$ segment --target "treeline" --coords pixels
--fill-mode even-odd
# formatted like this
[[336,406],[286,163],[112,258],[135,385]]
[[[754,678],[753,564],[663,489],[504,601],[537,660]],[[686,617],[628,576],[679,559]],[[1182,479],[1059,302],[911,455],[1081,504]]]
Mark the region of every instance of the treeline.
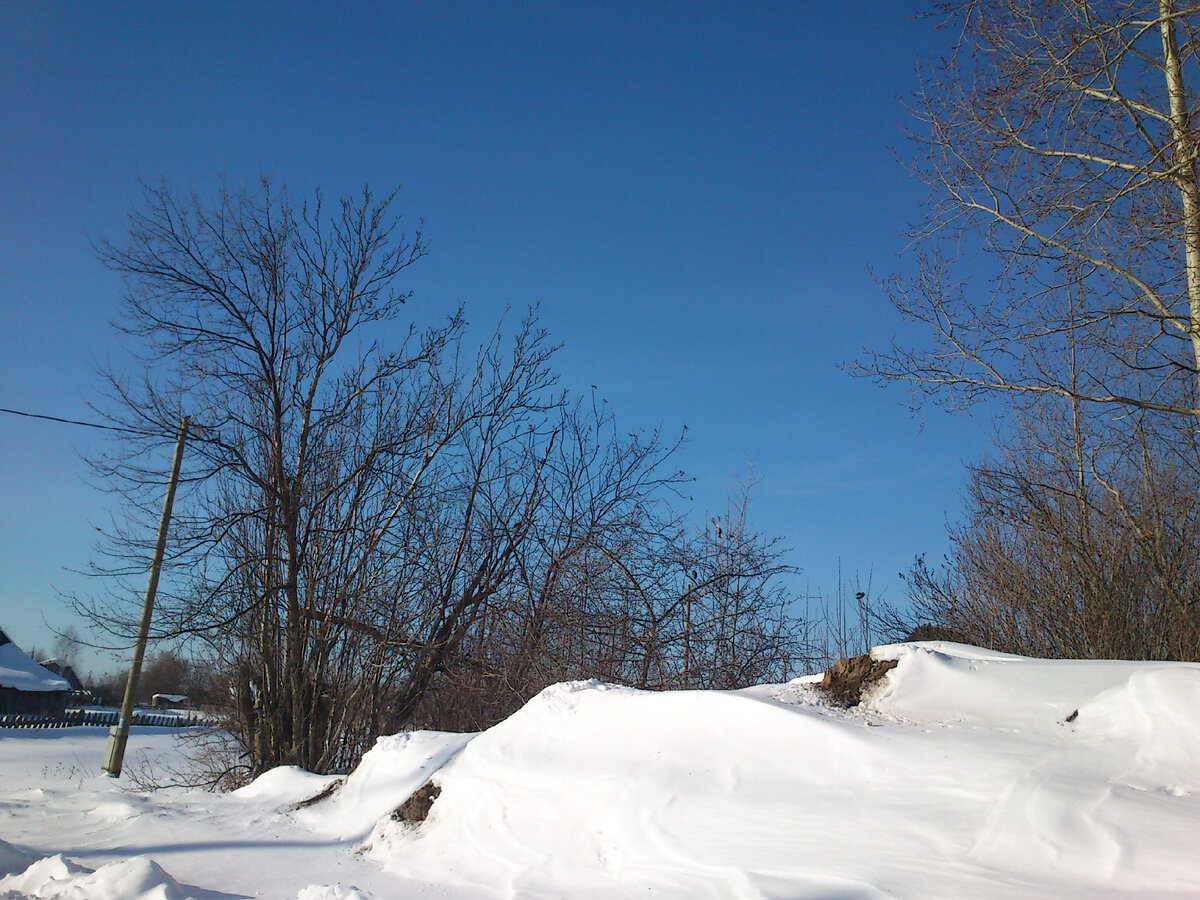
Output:
[[471,345],[462,309],[425,328],[398,325],[410,295],[398,288],[399,276],[427,252],[422,234],[403,235],[390,198],[344,198],[329,209],[318,196],[301,204],[267,181],[254,189],[221,192],[212,203],[151,187],[133,216],[127,241],[99,245],[102,258],[127,284],[121,327],[136,355],[135,373],[111,372],[101,409],[121,436],[106,455],[91,460],[99,482],[122,495],[126,517],[107,534],[108,574],[127,590],[76,604],[97,627],[126,639],[133,632],[163,488],[163,460],[184,416],[191,419],[164,580],[155,613],[155,638],[188,642],[214,669],[233,747],[209,757],[228,769],[212,779],[227,783],[285,763],[320,772],[346,769],[381,735],[407,727],[480,728],[492,724],[552,681],[597,677],[643,687],[730,687],[789,677],[804,650],[782,577],[791,571],[776,540],[755,532],[748,519],[749,486],[732,496],[726,513],[698,528],[681,513],[688,479],[671,464],[680,438],[623,429],[596,396],[573,396],[557,382],[554,345],[533,314],[500,323],[481,347]]
[[[192,659],[184,652],[170,648],[161,648],[148,655],[140,673],[136,699],[139,704],[148,705],[156,694],[185,695],[188,699],[188,705],[197,708],[215,708],[222,703],[222,690],[220,677],[207,660]],[[123,700],[127,679],[127,670],[120,668],[116,671],[90,674],[82,678],[83,686],[92,696],[98,705],[120,706]]]

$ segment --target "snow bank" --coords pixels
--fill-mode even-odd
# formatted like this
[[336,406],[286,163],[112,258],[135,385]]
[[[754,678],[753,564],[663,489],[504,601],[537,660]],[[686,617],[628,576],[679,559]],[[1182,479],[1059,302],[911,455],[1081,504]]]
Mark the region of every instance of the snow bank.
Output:
[[[476,736],[420,732],[382,738],[344,782],[284,767],[229,796],[188,790],[139,795],[96,773],[106,739],[100,728],[0,733],[0,803],[8,838],[19,834],[20,847],[0,842],[0,897],[118,900],[167,900],[188,891],[203,900],[255,896],[304,900],[492,900],[496,898],[793,898],[797,900],[931,898],[1096,900],[1200,896],[1194,848],[1200,844],[1200,666],[1187,664],[1044,661],[937,642],[876,648],[875,655],[898,661],[852,710],[830,707],[809,679],[730,692],[641,692],[591,681],[549,687],[506,721]],[[393,822],[391,812],[430,777],[440,789],[425,822]],[[130,747],[138,753],[164,753],[170,736],[135,730]]]
[[1168,790],[1179,795],[1200,789],[1200,664],[1113,661],[1043,660],[990,652],[960,644],[930,642],[884,646],[873,651],[878,658],[897,660],[899,664],[870,693],[864,704],[867,709],[922,723],[964,723],[996,729],[1047,731],[1068,730],[1079,745],[1095,744],[1125,759],[1112,776],[1113,781],[1140,789]]
[[[1060,723],[1096,695],[1125,684],[1133,674],[1167,670],[1188,671],[1187,664],[1035,659],[990,651],[966,645],[940,641],[888,645],[873,649],[874,658],[898,660],[898,667],[890,671],[866,699],[867,708],[920,722],[971,722],[996,727],[1051,727]],[[1200,674],[1200,667],[1192,667],[1190,677]]]
[[230,797],[240,800],[251,801],[262,806],[273,807],[294,804],[311,798],[338,781],[338,777],[314,774],[296,766],[281,766],[266,772],[247,785],[231,792]]
[[297,900],[376,900],[375,895],[365,892],[354,886],[346,886],[339,884],[333,885],[311,885],[302,889],[297,896]]
[[1128,769],[1119,775],[1119,781],[1140,790],[1162,790],[1178,796],[1200,792],[1200,681],[1194,668],[1135,670],[1125,682],[1099,694],[1080,706],[1071,726],[1083,738],[1112,745],[1125,744],[1128,756]]
[[139,855],[105,865],[94,871],[70,862],[60,854],[37,861],[18,875],[10,875],[0,880],[0,892],[6,897],[26,897],[41,900],[186,900],[186,896],[177,883],[153,861]]
[[315,775],[295,766],[278,767],[263,774],[248,785],[230,793],[232,798],[266,808],[290,807],[295,819],[313,831],[340,839],[360,841],[367,837],[379,818],[390,814],[430,777],[456,755],[475,735],[422,731],[380,737],[348,777]]
[[[796,854],[811,826],[809,811],[814,807],[854,814],[853,780],[865,781],[888,765],[887,754],[866,742],[862,724],[849,718],[797,714],[781,705],[727,693],[646,693],[589,681],[550,687],[510,719],[475,738],[434,778],[443,789],[427,822],[416,830],[384,819],[369,842],[368,853],[390,869],[467,885],[487,886],[520,896],[600,897],[651,891],[657,896],[701,897],[761,894],[777,884],[849,897],[878,895],[861,876],[825,876]],[[816,709],[816,699],[807,694],[799,698],[803,708]]]
[[379,818],[390,814],[434,773],[446,765],[475,735],[425,731],[381,737],[337,791],[328,800],[296,812],[296,818],[317,832],[343,838],[361,841],[368,835]]
[[[590,681],[549,687],[514,716],[470,741],[432,777],[442,789],[426,822],[416,827],[382,818],[364,848],[368,855],[395,873],[519,896],[605,897],[650,891],[654,896],[1022,897],[1036,894],[1091,898],[1124,892],[1200,890],[1190,862],[1200,831],[1200,806],[1195,797],[1200,761],[1200,665],[1034,660],[938,642],[877,648],[878,656],[899,661],[857,711],[826,708],[809,681],[736,692],[645,693]],[[370,778],[362,776],[358,788],[368,795]]]

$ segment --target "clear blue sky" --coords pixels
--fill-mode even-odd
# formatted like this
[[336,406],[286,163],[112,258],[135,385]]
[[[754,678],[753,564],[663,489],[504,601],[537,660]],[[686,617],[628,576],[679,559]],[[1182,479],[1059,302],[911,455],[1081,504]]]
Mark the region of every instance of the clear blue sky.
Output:
[[[696,514],[719,513],[727,489],[751,459],[761,479],[753,516],[759,529],[785,536],[804,575],[796,586],[834,591],[839,558],[846,573],[874,571],[874,592],[903,597],[898,575],[918,553],[944,553],[946,519],[957,516],[963,469],[986,448],[984,425],[931,411],[921,421],[906,409],[903,389],[882,390],[837,369],[864,345],[886,342],[901,324],[866,270],[894,268],[905,224],[918,216],[925,188],[907,178],[891,148],[904,149],[905,114],[897,98],[916,87],[916,60],[939,54],[946,37],[902,2],[794,3],[169,3],[11,2],[0,5],[0,312],[0,406],[89,419],[93,361],[121,353],[109,327],[121,286],[95,259],[91,239],[120,236],[142,179],[208,191],[222,175],[239,185],[267,170],[301,193],[320,186],[328,195],[403,184],[400,208],[425,222],[432,254],[410,272],[415,304],[428,313],[466,302],[470,320],[485,328],[507,307],[539,302],[544,322],[565,346],[558,363],[569,387],[597,386],[627,427],[690,428],[681,464],[696,476]],[[68,569],[87,565],[96,524],[104,522],[113,498],[88,487],[80,458],[94,436],[82,429],[0,415],[0,624],[20,645],[52,645],[48,628],[69,623],[56,591],[93,589]]]

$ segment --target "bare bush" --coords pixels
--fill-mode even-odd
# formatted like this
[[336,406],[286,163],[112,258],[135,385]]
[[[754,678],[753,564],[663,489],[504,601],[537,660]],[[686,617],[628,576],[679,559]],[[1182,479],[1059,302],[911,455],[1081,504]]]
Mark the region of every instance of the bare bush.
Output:
[[1200,450],[1191,427],[1150,428],[1147,422],[1126,437],[1127,422],[1119,430],[1086,428],[1077,420],[1042,420],[1026,426],[1006,454],[972,468],[965,521],[952,532],[953,546],[945,566],[935,570],[919,560],[909,584],[917,618],[974,644],[1027,655],[1050,657],[1196,660],[1200,657]]

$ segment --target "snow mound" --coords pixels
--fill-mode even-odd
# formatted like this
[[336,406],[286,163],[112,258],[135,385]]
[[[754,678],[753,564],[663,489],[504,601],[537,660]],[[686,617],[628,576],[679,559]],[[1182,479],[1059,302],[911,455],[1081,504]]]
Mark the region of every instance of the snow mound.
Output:
[[[785,704],[720,692],[648,693],[591,681],[551,686],[506,721],[472,739],[433,779],[443,788],[426,822],[417,828],[383,819],[369,840],[365,851],[390,869],[417,878],[490,888],[518,896],[612,897],[651,891],[656,896],[699,897],[767,893],[779,874],[776,866],[796,849],[794,835],[802,826],[797,814],[810,802],[842,802],[831,771],[856,772],[864,778],[887,762],[867,745],[856,722],[797,715]],[[859,878],[827,878],[795,872],[792,884],[847,897],[882,897]]]
[[[1035,660],[944,642],[876,647],[876,657],[898,662],[855,711],[829,709],[809,680],[732,692],[643,692],[589,681],[549,687],[507,720],[467,741],[434,772],[416,749],[443,738],[408,734],[402,744],[380,743],[369,769],[349,776],[359,797],[370,797],[373,778],[414,788],[430,775],[441,790],[425,822],[415,825],[381,817],[362,851],[397,876],[514,896],[612,897],[646,893],[664,897],[801,896],[872,898],[895,895],[991,897],[1153,895],[1200,888],[1190,861],[1200,832],[1200,808],[1190,797],[1200,770],[1200,665]],[[1147,801],[1149,791],[1170,802]]]
[[297,900],[377,900],[375,895],[361,890],[354,886],[346,886],[339,884],[333,885],[311,885],[302,889],[297,896]]
[[425,731],[380,737],[337,791],[327,799],[297,812],[296,818],[315,831],[337,837],[361,841],[368,835],[380,817],[390,814],[432,775],[462,750],[475,735]]
[[947,642],[920,642],[876,647],[871,654],[878,659],[896,659],[899,665],[885,676],[865,700],[866,708],[919,722],[969,722],[994,727],[1053,728],[1094,697],[1125,684],[1134,674],[1168,670],[1192,673],[1181,678],[1200,678],[1200,664],[1033,659]]
[[139,815],[139,811],[130,803],[118,801],[104,803],[85,813],[88,817],[104,823],[111,824],[127,820]]
[[187,900],[185,894],[171,876],[149,858],[137,856],[104,865],[94,871],[72,863],[60,854],[35,862],[19,875],[10,875],[0,880],[0,892],[5,897],[45,900]]
[[1128,770],[1120,775],[1120,781],[1140,790],[1162,790],[1178,796],[1200,791],[1200,752],[1200,672],[1191,668],[1176,667],[1133,671],[1125,682],[1099,694],[1080,706],[1071,726],[1081,737],[1110,744],[1125,744],[1128,754]]
[[311,773],[297,766],[280,766],[264,773],[247,785],[231,792],[230,797],[270,806],[281,806],[301,802],[310,798],[329,787],[338,777]]
[[[897,662],[851,710],[830,704],[810,677],[737,691],[644,692],[590,681],[551,686],[507,720],[476,736],[419,732],[382,738],[344,781],[284,768],[229,796],[179,789],[132,795],[108,777],[86,774],[82,761],[101,758],[106,736],[97,728],[16,731],[0,736],[0,807],[12,845],[0,843],[0,899],[173,900],[188,891],[206,898],[260,897],[329,900],[436,897],[452,900],[631,897],[879,900],[883,898],[968,898],[972,900],[1200,898],[1200,872],[1193,861],[1200,838],[1200,664],[1033,660],[945,642],[876,647],[875,656]],[[438,788],[426,818],[419,822],[393,820],[394,810],[429,779]],[[171,735],[135,731],[130,740],[157,754],[173,746]]]

